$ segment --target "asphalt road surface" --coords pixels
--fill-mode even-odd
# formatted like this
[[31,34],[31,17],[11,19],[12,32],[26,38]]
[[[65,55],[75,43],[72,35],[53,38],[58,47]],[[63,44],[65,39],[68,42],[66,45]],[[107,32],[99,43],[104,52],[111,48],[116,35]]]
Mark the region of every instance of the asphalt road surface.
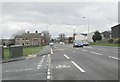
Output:
[[71,44],[59,45],[61,44],[56,44],[53,46],[51,46],[51,53],[46,55],[41,56],[24,60],[6,63],[2,64],[2,79],[5,80],[118,80],[118,61],[120,60],[118,57],[118,48],[112,47],[86,46],[82,48],[73,48]]

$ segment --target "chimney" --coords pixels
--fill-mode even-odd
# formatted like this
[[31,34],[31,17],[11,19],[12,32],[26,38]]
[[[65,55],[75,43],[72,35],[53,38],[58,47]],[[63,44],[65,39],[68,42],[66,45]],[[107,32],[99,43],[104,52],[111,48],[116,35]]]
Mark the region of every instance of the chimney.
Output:
[[38,33],[38,31],[35,31],[35,33]]
[[29,32],[30,31],[26,32],[29,33]]

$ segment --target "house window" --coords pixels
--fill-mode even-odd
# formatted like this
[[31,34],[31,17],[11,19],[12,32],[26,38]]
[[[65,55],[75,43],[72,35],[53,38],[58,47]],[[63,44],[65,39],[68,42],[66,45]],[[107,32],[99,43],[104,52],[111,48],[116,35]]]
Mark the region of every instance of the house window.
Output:
[[24,46],[24,43],[21,44]]
[[17,40],[19,40],[18,38]]

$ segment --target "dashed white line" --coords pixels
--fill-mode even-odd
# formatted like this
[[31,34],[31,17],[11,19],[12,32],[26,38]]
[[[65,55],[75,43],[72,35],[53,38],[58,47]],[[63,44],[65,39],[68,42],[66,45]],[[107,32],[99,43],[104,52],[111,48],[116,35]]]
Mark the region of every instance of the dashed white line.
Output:
[[46,73],[49,75],[50,75],[50,72]]
[[113,59],[120,60],[119,58],[112,56],[108,56],[108,57]]
[[37,67],[37,69],[41,69],[39,68],[41,67],[45,57],[45,55],[44,55],[39,63]]
[[51,47],[51,54],[53,54],[53,51]]
[[77,67],[81,72],[85,72],[85,70],[84,70],[78,65],[73,61],[70,62],[74,65],[76,66],[74,67]]
[[47,70],[50,71],[50,69]]
[[68,59],[70,59],[65,53],[64,56]]
[[91,50],[91,53],[98,55],[103,55],[100,53],[92,52]]
[[48,81],[51,77],[49,76],[47,76]]
[[51,58],[49,53],[48,56],[48,67],[47,76],[47,80],[50,80],[51,78],[50,66]]
[[54,47],[57,49],[57,47],[55,45]]

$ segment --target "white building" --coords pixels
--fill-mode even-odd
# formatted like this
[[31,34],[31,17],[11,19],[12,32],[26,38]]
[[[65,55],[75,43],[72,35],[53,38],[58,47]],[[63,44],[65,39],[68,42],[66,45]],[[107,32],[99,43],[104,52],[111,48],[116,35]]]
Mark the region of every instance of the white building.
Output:
[[75,36],[75,40],[86,40],[87,38],[87,36],[80,34],[76,34]]
[[94,32],[90,32],[92,33],[88,33],[87,36],[87,41],[89,42],[93,42],[92,37],[94,34]]

